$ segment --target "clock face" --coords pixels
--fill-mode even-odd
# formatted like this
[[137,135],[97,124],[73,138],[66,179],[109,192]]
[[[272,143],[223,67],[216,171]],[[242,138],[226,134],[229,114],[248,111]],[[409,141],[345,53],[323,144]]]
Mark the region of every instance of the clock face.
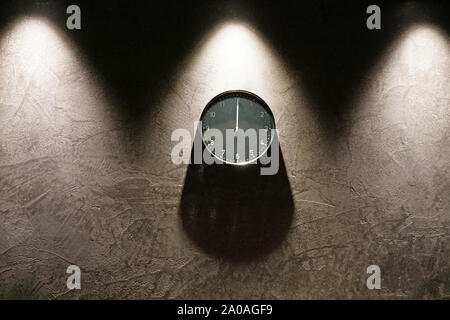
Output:
[[[253,162],[263,155],[268,149],[272,141],[272,129],[275,129],[275,122],[271,111],[266,103],[259,97],[249,92],[243,91],[229,91],[218,95],[212,99],[205,108],[201,116],[202,128],[202,136],[203,142],[208,151],[215,157],[226,163],[233,164],[245,164]],[[218,137],[215,136],[212,129],[220,131],[222,138],[222,142],[218,141]]]

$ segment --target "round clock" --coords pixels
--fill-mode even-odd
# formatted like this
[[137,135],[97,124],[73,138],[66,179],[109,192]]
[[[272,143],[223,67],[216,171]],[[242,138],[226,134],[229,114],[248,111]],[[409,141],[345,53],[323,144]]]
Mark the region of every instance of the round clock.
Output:
[[[275,121],[272,113],[268,105],[258,96],[250,92],[239,90],[235,91],[228,91],[220,94],[213,98],[207,105],[203,111],[201,116],[203,144],[212,155],[225,163],[241,165],[253,162],[262,156],[269,148],[272,142],[272,129],[275,129]],[[222,143],[218,143],[217,138],[212,134],[208,134],[210,129],[216,129],[220,131],[223,139]]]

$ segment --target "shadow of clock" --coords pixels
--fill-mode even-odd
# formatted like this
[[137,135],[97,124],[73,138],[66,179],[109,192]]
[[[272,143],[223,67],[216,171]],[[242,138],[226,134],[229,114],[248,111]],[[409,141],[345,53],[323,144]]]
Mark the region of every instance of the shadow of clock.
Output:
[[190,164],[187,172],[180,205],[180,212],[183,228],[191,239],[208,254],[235,262],[250,262],[264,256],[279,246],[287,234],[291,224],[294,208],[291,190],[282,156],[280,151],[280,165],[277,175],[260,175],[261,164],[252,164],[244,166],[237,166],[221,164],[201,165]]

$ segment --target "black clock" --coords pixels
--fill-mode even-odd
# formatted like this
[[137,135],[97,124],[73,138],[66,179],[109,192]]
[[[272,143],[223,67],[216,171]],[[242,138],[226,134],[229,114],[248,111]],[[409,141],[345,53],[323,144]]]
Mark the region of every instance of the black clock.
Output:
[[[213,156],[222,161],[229,164],[241,165],[251,163],[255,161],[267,152],[273,140],[273,134],[272,130],[275,129],[275,121],[272,113],[268,105],[259,97],[251,92],[240,90],[235,90],[222,93],[213,98],[207,105],[203,111],[201,116],[203,144],[206,148]],[[218,143],[217,138],[212,133],[208,135],[210,129],[216,129],[220,131],[222,136],[222,143]],[[239,145],[239,138],[241,142]]]

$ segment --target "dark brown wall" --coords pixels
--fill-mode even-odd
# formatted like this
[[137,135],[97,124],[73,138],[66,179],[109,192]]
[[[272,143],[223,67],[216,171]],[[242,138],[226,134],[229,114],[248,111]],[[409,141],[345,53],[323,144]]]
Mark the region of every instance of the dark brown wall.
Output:
[[[65,3],[50,1],[21,1],[1,7],[0,60],[0,296],[12,295],[17,286],[35,287],[39,297],[68,298],[371,298],[448,297],[450,193],[449,144],[450,98],[450,46],[447,1],[381,2],[383,30],[369,31],[365,26],[367,3],[354,1],[268,2],[225,1],[182,4],[152,4],[148,2],[82,1],[82,31],[65,30]],[[257,93],[270,105],[278,125],[282,162],[278,175],[262,178],[254,167],[240,168],[176,165],[171,162],[171,131],[184,127],[192,132],[203,108],[214,95],[230,89],[244,89]],[[67,292],[65,270],[72,263],[82,270],[82,290]],[[366,268],[374,263],[382,269],[382,290],[366,289]],[[228,52],[227,42],[242,45]]]

